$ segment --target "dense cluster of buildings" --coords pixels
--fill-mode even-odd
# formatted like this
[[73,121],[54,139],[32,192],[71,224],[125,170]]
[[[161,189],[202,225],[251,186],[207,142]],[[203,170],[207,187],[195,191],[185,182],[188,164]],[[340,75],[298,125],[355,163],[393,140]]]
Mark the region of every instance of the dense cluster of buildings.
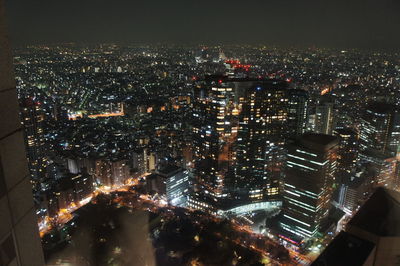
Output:
[[[230,216],[279,208],[278,222],[270,225],[269,231],[286,244],[300,248],[335,231],[345,214],[352,216],[377,187],[397,189],[399,184],[398,150],[400,142],[400,128],[399,95],[400,67],[391,55],[328,50],[284,51],[262,47],[149,47],[145,46],[125,47],[104,45],[97,47],[61,46],[53,47],[35,47],[17,51],[15,60],[22,121],[25,130],[27,151],[35,201],[39,222],[83,201],[97,189],[118,187],[136,180],[144,182],[146,192],[164,199],[171,205],[200,210],[218,215]],[[226,60],[231,57],[241,60]]]

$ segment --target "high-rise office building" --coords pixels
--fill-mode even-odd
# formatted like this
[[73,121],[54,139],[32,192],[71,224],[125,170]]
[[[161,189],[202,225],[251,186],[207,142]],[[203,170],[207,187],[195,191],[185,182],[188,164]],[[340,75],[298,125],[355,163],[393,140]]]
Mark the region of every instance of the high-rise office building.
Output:
[[346,213],[350,215],[355,211],[356,211],[360,204],[362,204],[365,200],[370,195],[371,187],[370,183],[368,178],[362,176],[362,171],[352,176],[345,179],[340,182],[336,192],[337,192],[335,199],[337,202],[337,206]]
[[287,82],[272,80],[256,82],[247,88],[243,97],[239,98],[241,111],[239,117],[239,126],[236,147],[236,157],[234,191],[237,198],[242,201],[247,201],[251,202],[264,200],[277,199],[279,192],[281,180],[281,170],[285,155],[284,146],[287,140],[302,134],[305,126],[305,121],[307,97],[307,92],[300,90],[290,89]]
[[337,168],[336,162],[338,143],[337,137],[321,134],[309,133],[303,135],[295,142],[289,145],[285,171],[283,211],[283,216],[280,222],[284,238],[288,238],[297,243],[306,238],[312,237],[322,228],[327,217],[330,207],[336,168]]
[[193,122],[192,126],[193,136],[193,151],[195,175],[197,182],[211,197],[220,198],[224,196],[224,178],[229,169],[232,155],[233,144],[235,139],[237,128],[235,128],[237,113],[234,90],[228,80],[222,77],[211,77],[195,89],[193,108]]
[[337,161],[338,163],[338,173],[340,176],[340,173],[347,175],[355,171],[358,156],[359,148],[359,140],[357,132],[351,129],[347,128],[337,129],[335,135],[339,138],[338,155]]
[[[219,77],[211,77],[195,90],[195,100],[193,106],[194,125],[193,123],[195,175],[200,184],[205,184],[204,189],[209,190],[208,195],[215,195],[215,197],[226,197],[229,191],[231,197],[236,200],[234,204],[242,204],[278,198],[281,176],[281,167],[284,157],[284,144],[287,139],[301,134],[304,129],[307,101],[307,93],[302,90],[291,89],[287,82],[276,80],[262,80],[243,78]],[[229,183],[229,190],[225,178],[229,173],[232,178]]]
[[[357,163],[359,148],[359,143],[358,136],[357,132],[351,129],[347,128],[343,128],[341,129],[336,129],[335,134],[339,140],[337,160],[338,168],[337,166],[336,181],[336,189],[334,192],[334,199],[339,205],[343,209],[345,205],[350,205],[345,203],[346,199],[348,196],[348,192],[351,192],[350,186],[358,186],[360,182],[360,178],[356,178]],[[347,208],[347,210],[354,209],[352,208]]]
[[44,264],[43,255],[38,230],[37,219],[33,202],[32,187],[30,183],[30,176],[25,153],[23,137],[23,129],[20,123],[19,114],[19,109],[12,66],[13,61],[10,53],[10,49],[5,31],[5,19],[3,1],[0,1],[0,119],[1,123],[0,130],[0,265],[40,266]]
[[164,174],[166,178],[166,194],[168,203],[174,206],[183,207],[188,207],[188,200],[191,188],[191,176],[188,170],[178,167],[171,167],[171,168],[163,170]]
[[372,178],[371,181],[374,187],[379,186],[384,186],[389,187],[396,186],[398,182],[398,166],[399,162],[397,157],[400,141],[400,109],[392,104],[381,102],[371,102],[366,108],[360,122],[360,146],[359,161],[361,165],[363,165],[370,174]]
[[40,185],[45,178],[45,172],[47,164],[45,154],[45,145],[43,128],[44,114],[41,109],[39,102],[31,98],[27,98],[22,100],[20,105],[21,117],[21,122],[24,128],[25,133],[26,147],[27,152],[29,169],[31,174],[31,179],[33,186],[34,192],[40,191]]
[[360,132],[360,145],[362,150],[372,149],[384,154],[387,154],[392,156],[396,155],[400,142],[400,110],[393,104],[373,102],[368,105],[361,119]]
[[331,135],[333,131],[334,127],[334,103],[329,99],[325,98],[320,101],[320,103],[316,105],[315,110],[315,132],[317,133]]
[[374,187],[383,186],[391,188],[394,186],[397,181],[398,177],[397,171],[398,169],[398,162],[397,157],[393,157],[389,155],[381,153],[375,150],[366,150],[361,153],[359,157],[361,162],[372,177],[371,183]]
[[[281,178],[281,168],[284,158],[284,144],[287,139],[303,133],[307,106],[307,93],[302,90],[291,89],[287,82],[275,80],[255,80],[246,78],[210,77],[196,91],[193,111],[194,121],[193,131],[194,141],[193,147],[194,151],[195,175],[200,184],[205,184],[202,190],[208,190],[208,194],[217,197],[226,197],[229,193],[237,205],[266,200],[276,200],[278,196]],[[233,177],[228,187],[224,179],[228,173]]]
[[93,188],[93,177],[86,173],[72,175],[71,180],[73,184],[74,192],[74,198],[76,203],[78,203],[84,199],[90,196],[94,189]]

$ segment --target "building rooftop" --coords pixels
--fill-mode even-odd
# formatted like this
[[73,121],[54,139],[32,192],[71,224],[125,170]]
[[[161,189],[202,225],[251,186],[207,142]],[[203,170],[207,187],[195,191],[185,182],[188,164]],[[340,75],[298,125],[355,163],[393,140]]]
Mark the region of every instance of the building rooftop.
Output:
[[182,168],[175,165],[168,165],[164,167],[157,171],[158,174],[167,177],[169,177],[173,175],[181,170],[182,170]]
[[341,129],[336,129],[337,134],[340,136],[350,136],[357,135],[357,134],[353,129],[349,128],[343,128]]
[[363,265],[368,258],[372,251],[374,247],[373,243],[359,238],[351,234],[341,231],[321,254],[311,265],[314,266],[352,266]]
[[164,177],[159,174],[155,173],[152,173],[146,176],[146,180],[153,179],[159,177]]
[[392,104],[384,102],[372,102],[368,104],[367,109],[368,110],[378,114],[386,114],[396,110],[396,107]]
[[385,154],[382,152],[381,151],[369,148],[363,151],[363,155],[367,157],[371,157],[375,159],[376,160],[381,160],[381,161],[392,158],[393,156],[386,154]]
[[349,180],[346,182],[349,186],[351,188],[356,189],[364,184],[365,180],[365,176],[362,176],[358,177],[353,178],[355,179]]
[[352,227],[356,227],[364,231],[383,237],[389,237],[400,236],[400,193],[379,187],[361,208],[353,218],[349,221],[348,226]]
[[310,149],[321,150],[323,151],[328,150],[333,146],[335,146],[338,142],[338,138],[334,136],[322,134],[314,133],[306,133],[301,136],[299,140],[299,143],[304,146]]
[[289,82],[286,81],[281,79],[267,79],[247,78],[249,77],[244,78],[232,77],[224,75],[208,75],[204,77],[204,81],[208,82],[223,83],[242,83],[240,82],[247,83],[258,84],[262,85],[262,84],[266,85],[284,87],[289,87]]

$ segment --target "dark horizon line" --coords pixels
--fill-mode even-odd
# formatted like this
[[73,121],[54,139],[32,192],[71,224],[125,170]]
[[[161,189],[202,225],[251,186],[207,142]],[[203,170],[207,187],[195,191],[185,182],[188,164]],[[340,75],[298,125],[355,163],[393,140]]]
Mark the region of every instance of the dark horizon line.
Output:
[[124,47],[133,46],[152,46],[159,47],[164,46],[179,47],[192,46],[190,47],[199,46],[208,46],[213,48],[222,47],[233,47],[237,46],[244,49],[246,46],[253,47],[266,47],[266,49],[277,50],[322,50],[354,52],[354,51],[363,52],[390,52],[395,54],[400,53],[400,47],[385,48],[359,47],[346,47],[319,45],[314,44],[312,45],[296,45],[264,43],[258,42],[257,43],[251,42],[245,42],[241,43],[237,42],[219,42],[205,41],[201,42],[191,41],[186,42],[172,41],[157,41],[153,42],[149,41],[106,41],[102,42],[96,41],[62,41],[46,42],[36,41],[38,42],[22,43],[16,42],[18,43],[11,42],[12,49],[17,49],[33,47],[48,46],[52,47],[57,46],[88,46],[115,45]]

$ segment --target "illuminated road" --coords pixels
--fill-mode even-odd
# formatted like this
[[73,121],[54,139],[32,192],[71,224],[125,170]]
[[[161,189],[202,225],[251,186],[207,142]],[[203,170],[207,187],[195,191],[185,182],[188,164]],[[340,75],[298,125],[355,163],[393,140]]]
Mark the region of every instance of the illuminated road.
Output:
[[[267,243],[274,246],[278,246],[280,245],[276,242],[268,238],[261,234],[254,233],[251,229],[251,227],[238,225],[237,224],[233,227],[238,231],[245,232],[254,237],[255,238],[261,238]],[[299,264],[303,265],[307,265],[311,264],[312,260],[309,258],[294,251],[290,249],[287,249],[293,261],[293,264],[287,264],[290,265],[295,265]],[[254,246],[249,244],[248,248],[252,249],[257,251],[265,256],[270,256],[270,253],[264,250],[258,249]],[[300,261],[297,263],[295,263],[295,258],[300,258],[296,261]],[[276,261],[274,261],[280,265],[284,265],[280,262]]]
[[57,226],[62,225],[67,223],[73,218],[73,214],[72,213],[81,207],[89,203],[92,199],[93,195],[90,196],[80,201],[78,204],[72,203],[65,209],[60,209],[56,216],[52,217],[46,216],[43,221],[40,221],[38,225],[39,227],[39,232],[41,237],[43,237],[46,233],[50,232],[57,224]]
[[107,117],[123,116],[125,115],[124,112],[117,112],[113,113],[108,113],[100,114],[88,115],[89,118],[95,118],[104,117],[102,118]]
[[[73,212],[90,202],[93,198],[99,194],[108,194],[118,192],[131,192],[129,193],[115,198],[113,202],[131,208],[141,209],[153,212],[157,212],[161,208],[173,210],[176,207],[169,206],[165,200],[154,198],[148,195],[132,193],[132,188],[138,185],[140,179],[132,179],[124,185],[116,187],[100,187],[90,196],[80,202],[76,206],[73,202],[67,209],[62,209],[54,218],[46,217],[45,221],[39,223],[40,235],[43,236],[54,228],[58,228],[67,223],[73,218]],[[290,257],[285,263],[273,258],[270,253],[271,249],[282,249],[283,247],[278,243],[262,234],[258,234],[253,232],[250,227],[241,225],[236,220],[231,220],[233,230],[239,233],[240,238],[230,239],[234,243],[243,247],[254,251],[262,255],[264,265],[307,265],[311,263],[310,259],[292,250],[288,249]],[[206,218],[216,221],[222,221],[222,219],[218,217],[204,214]],[[263,246],[269,246],[268,250],[261,248],[257,245],[257,241],[263,243]],[[187,209],[188,213],[195,210]]]
[[[137,185],[139,178],[130,178],[124,185],[111,187],[103,186],[96,189],[91,195],[77,203],[72,203],[65,209],[60,209],[58,213],[53,217],[46,216],[44,219],[38,222],[38,225],[40,237],[42,237],[53,229],[61,226],[69,222],[73,217],[73,212],[77,210],[81,207],[91,202],[92,198],[96,196],[101,193],[108,194],[113,192],[124,191],[128,191],[129,188]],[[147,173],[141,177],[142,178],[150,174]]]

